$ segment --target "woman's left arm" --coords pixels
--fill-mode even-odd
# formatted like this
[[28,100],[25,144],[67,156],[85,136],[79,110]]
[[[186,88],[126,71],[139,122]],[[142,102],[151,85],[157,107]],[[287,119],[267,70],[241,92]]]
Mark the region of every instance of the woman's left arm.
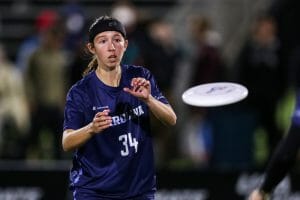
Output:
[[169,104],[165,104],[161,102],[156,99],[151,95],[149,95],[149,97],[145,102],[148,106],[151,111],[157,119],[158,119],[162,122],[167,125],[175,125],[176,123],[177,117],[174,111],[170,105]]
[[175,125],[176,123],[177,117],[174,111],[170,105],[169,104],[165,104],[154,98],[151,94],[151,88],[150,81],[145,79],[146,78],[138,77],[137,78],[133,78],[131,82],[131,88],[124,88],[124,91],[127,92],[145,102],[149,108],[156,118],[157,118],[165,124],[168,125]]

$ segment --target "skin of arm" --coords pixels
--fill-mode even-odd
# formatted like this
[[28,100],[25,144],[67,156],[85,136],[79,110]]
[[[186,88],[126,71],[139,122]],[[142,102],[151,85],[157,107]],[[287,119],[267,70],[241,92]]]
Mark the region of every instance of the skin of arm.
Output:
[[150,94],[148,102],[147,100],[146,103],[156,118],[166,125],[175,125],[176,123],[177,118],[175,113],[171,107],[171,106],[165,104],[161,102],[156,99],[151,95]]
[[79,147],[88,141],[95,134],[101,133],[104,130],[111,126],[112,120],[110,115],[109,117],[109,110],[103,110],[105,111],[96,113],[91,123],[79,129],[74,130],[72,129],[66,129],[63,133],[62,144],[64,151],[70,151],[75,149]]

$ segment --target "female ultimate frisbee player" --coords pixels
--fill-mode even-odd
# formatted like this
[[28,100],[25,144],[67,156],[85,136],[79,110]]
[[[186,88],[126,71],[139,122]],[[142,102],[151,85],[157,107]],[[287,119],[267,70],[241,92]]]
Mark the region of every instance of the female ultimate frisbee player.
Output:
[[89,29],[89,41],[87,45],[88,50],[95,56],[86,69],[84,77],[72,86],[67,95],[65,110],[64,129],[62,143],[64,151],[74,150],[73,165],[70,174],[70,186],[75,200],[113,200],[153,200],[156,186],[152,141],[149,122],[150,112],[162,122],[168,125],[176,125],[176,114],[160,91],[152,74],[144,67],[120,64],[128,43],[124,26],[116,19],[106,16],[96,19]]
[[253,191],[250,195],[249,200],[267,200],[269,197],[269,195],[279,183],[286,175],[293,165],[297,158],[297,155],[300,145],[300,95],[298,94],[296,102],[296,108],[292,117],[291,125],[288,132],[287,136],[283,139],[277,147],[270,161],[267,166],[265,176],[259,188]]

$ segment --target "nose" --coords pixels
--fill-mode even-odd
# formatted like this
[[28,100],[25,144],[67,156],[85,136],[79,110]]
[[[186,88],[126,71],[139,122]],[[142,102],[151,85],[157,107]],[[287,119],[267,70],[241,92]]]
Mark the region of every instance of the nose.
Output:
[[111,41],[109,44],[109,50],[115,50],[115,46],[113,42]]

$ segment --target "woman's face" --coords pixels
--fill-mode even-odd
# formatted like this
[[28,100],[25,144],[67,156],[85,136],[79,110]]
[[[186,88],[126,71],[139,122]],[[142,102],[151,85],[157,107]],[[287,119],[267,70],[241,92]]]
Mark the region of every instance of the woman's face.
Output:
[[119,66],[122,59],[124,53],[127,47],[128,43],[120,33],[116,31],[106,31],[104,32],[98,33],[94,39],[93,44],[89,43],[88,47],[91,52],[97,56],[99,67],[105,68],[108,69],[113,69],[118,66]]

